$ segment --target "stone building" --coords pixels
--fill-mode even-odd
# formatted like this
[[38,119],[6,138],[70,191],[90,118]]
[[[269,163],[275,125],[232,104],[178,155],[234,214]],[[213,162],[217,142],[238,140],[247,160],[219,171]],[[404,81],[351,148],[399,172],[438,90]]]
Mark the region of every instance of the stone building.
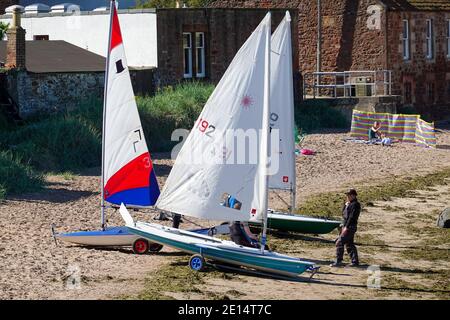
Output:
[[[321,0],[321,32],[320,70],[330,72],[356,70],[392,70],[392,94],[401,96],[403,104],[412,105],[421,113],[439,114],[450,109],[450,1],[446,0]],[[210,6],[224,8],[293,8],[298,10],[298,69],[303,75],[317,70],[317,60],[318,18],[317,1],[307,0],[279,0],[267,1],[245,0],[215,0]]]
[[[248,9],[244,10],[192,8],[193,9],[157,9],[158,77],[160,85],[176,83],[184,79],[195,79],[199,80],[206,79],[213,82],[218,82],[239,49],[268,11],[264,9]],[[273,10],[273,29],[277,26],[286,13],[284,9]],[[297,13],[292,10],[294,39],[297,39],[296,33],[297,27],[296,17]],[[296,55],[297,44],[293,44],[294,50],[293,55]],[[298,66],[294,65],[295,69],[298,70]]]

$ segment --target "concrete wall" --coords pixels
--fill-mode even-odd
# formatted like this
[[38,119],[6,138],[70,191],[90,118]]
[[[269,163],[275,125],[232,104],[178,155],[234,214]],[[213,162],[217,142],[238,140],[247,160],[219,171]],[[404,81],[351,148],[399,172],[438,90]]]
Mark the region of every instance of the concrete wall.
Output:
[[[42,3],[51,6],[62,3],[66,2],[76,4],[80,6],[82,10],[92,10],[96,8],[105,6],[109,7],[110,0],[69,0],[65,1],[59,0],[18,0],[20,1],[15,1],[21,4],[19,5],[25,6],[37,3]],[[128,9],[134,7],[136,4],[136,0],[117,0],[118,5],[119,9]]]
[[[27,14],[22,16],[22,26],[26,31],[26,40],[32,40],[35,35],[48,35],[50,40],[63,40],[100,55],[105,56],[107,51],[107,46],[109,26],[109,13],[105,12],[82,12],[79,14]],[[119,17],[122,29],[123,39],[129,67],[156,67],[158,54],[157,47],[157,31],[156,26],[157,18],[154,10],[119,10]],[[0,17],[0,21],[7,22],[11,22],[11,16],[4,15]]]

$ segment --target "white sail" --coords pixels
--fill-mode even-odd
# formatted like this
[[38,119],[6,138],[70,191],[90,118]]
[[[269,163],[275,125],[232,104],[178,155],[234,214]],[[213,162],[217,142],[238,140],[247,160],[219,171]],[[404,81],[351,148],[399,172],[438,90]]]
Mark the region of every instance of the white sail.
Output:
[[[260,176],[259,171],[258,142],[254,150],[246,152],[246,161],[239,161],[243,154],[239,142],[230,137],[234,134],[258,135],[262,128],[267,57],[266,52],[270,37],[271,19],[269,13],[238,52],[205,106],[180,152],[158,200],[156,206],[161,209],[176,213],[212,220],[228,221],[232,220],[245,221],[261,214],[262,202],[260,198],[258,180]],[[241,205],[240,209],[222,206],[222,202],[227,195],[233,196]],[[250,143],[247,151],[255,144]]]
[[290,190],[295,189],[296,181],[295,162],[294,107],[292,61],[291,26],[291,18],[289,12],[286,12],[286,16],[282,21],[272,36],[271,45],[271,89],[270,93],[271,105],[270,125],[272,129],[278,129],[279,138],[280,140],[279,144],[274,144],[272,148],[272,157],[276,157],[278,153],[278,171],[269,176],[269,188],[273,189]]

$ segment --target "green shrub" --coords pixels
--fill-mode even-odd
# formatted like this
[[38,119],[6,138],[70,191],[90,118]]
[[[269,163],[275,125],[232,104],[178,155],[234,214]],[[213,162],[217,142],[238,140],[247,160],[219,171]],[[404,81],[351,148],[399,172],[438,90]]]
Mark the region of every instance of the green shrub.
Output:
[[13,152],[26,163],[39,170],[47,171],[48,170],[57,171],[96,166],[100,165],[101,145],[101,138],[100,132],[86,121],[75,116],[67,116],[62,117],[56,117],[35,123],[31,123],[16,130],[5,133],[0,136],[0,148],[9,150]]
[[211,94],[214,89],[213,85],[199,83],[197,82],[189,82],[191,83],[181,84],[175,87],[168,87],[160,91],[153,97],[137,97],[137,102],[143,127],[149,148],[152,152],[161,151],[170,151],[173,146],[178,142],[171,142],[171,134],[175,129],[184,128],[190,130]]
[[23,163],[9,151],[2,151],[0,154],[0,199],[11,193],[19,193],[35,191],[41,187],[43,183],[43,179],[42,176],[34,172],[31,167]]
[[325,100],[318,99],[316,100],[306,100],[295,107],[295,119],[297,127],[308,132],[326,128],[347,128],[348,124],[344,115],[337,109],[330,106]]

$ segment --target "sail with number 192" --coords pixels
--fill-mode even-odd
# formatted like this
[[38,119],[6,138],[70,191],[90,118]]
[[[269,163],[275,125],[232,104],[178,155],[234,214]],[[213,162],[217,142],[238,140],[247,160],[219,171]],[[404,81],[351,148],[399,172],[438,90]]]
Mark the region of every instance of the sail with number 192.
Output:
[[[245,154],[246,161],[238,162],[243,151],[232,135],[247,134],[252,138],[257,139],[262,128],[265,93],[267,61],[267,47],[270,41],[270,15],[267,15],[238,52],[207,102],[179,154],[156,204],[157,208],[172,212],[210,220],[231,221],[247,221],[261,215],[263,211],[260,193],[255,191],[260,183],[258,148],[251,154]],[[242,204],[239,210],[227,207],[221,204],[225,195],[232,195]],[[252,162],[252,155],[256,156]]]

